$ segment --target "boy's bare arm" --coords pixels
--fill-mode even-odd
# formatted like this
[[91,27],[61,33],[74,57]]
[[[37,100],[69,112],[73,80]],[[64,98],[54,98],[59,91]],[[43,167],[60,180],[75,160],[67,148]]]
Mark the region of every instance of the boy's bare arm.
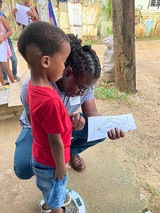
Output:
[[48,134],[48,137],[49,141],[52,154],[54,160],[56,165],[55,175],[55,179],[57,178],[58,180],[62,180],[63,178],[63,177],[67,175],[67,171],[70,167],[67,165],[66,165],[64,157],[64,147],[63,143],[61,139],[61,135],[59,134]]

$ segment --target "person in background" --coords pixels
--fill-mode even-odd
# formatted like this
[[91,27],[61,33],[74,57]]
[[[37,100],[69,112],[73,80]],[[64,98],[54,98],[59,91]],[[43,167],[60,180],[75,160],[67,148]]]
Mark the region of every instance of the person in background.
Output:
[[[4,69],[8,76],[12,84],[13,82],[14,84],[14,79],[12,71],[10,70],[9,63],[9,58],[12,54],[10,50],[9,45],[7,41],[7,38],[12,35],[12,32],[8,22],[4,17],[0,16],[0,42],[1,48],[0,61],[2,64],[4,68]],[[2,86],[5,86],[5,83],[3,77],[2,71],[0,65],[0,82]]]
[[[29,7],[31,10],[27,11],[26,12],[29,17],[28,20],[28,24],[36,20],[39,20],[39,16],[38,13],[37,8],[34,4],[32,0],[31,0],[29,4],[29,0],[23,0],[23,6]],[[18,10],[17,8],[14,8],[13,11],[12,11],[16,19],[16,14]],[[26,26],[22,24],[22,29],[23,30]],[[21,24],[21,23],[16,22],[18,25],[19,27]]]
[[[12,55],[10,58],[10,59],[12,63],[12,70],[14,78],[14,80],[19,81],[20,79],[17,75],[17,59],[14,49],[12,42],[9,36],[7,39],[7,40],[10,47],[10,48]],[[9,85],[8,77],[2,65],[1,63],[1,65],[2,71],[5,84],[5,85]],[[5,15],[1,10],[0,13],[0,17],[1,15],[6,19],[7,19]],[[2,7],[2,0],[0,0],[0,11]]]

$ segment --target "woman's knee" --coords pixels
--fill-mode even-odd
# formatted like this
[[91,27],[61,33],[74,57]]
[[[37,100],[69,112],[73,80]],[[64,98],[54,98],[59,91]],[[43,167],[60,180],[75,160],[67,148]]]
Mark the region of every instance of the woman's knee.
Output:
[[15,160],[14,165],[14,171],[16,175],[19,179],[30,179],[34,174],[29,162],[27,164],[25,161],[21,161],[17,162]]
[[18,138],[17,138],[15,151],[14,158],[14,170],[17,177],[21,179],[30,179],[34,174],[30,165],[31,158],[32,154],[32,148],[33,138],[31,134],[31,129],[24,128],[21,132]]

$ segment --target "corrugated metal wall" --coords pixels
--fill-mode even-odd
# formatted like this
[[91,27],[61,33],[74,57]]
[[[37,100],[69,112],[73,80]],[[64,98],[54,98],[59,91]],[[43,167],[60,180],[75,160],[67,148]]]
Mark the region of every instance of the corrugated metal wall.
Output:
[[[56,0],[52,0],[54,10],[57,22],[59,27],[65,31],[65,33],[72,33],[76,34],[80,38],[84,40],[90,38],[96,40],[99,30],[101,38],[105,38],[112,33],[112,21],[107,21],[106,13],[102,9],[102,3],[97,0],[68,0],[66,4],[66,2],[60,2]],[[135,22],[136,36],[139,38],[154,36],[160,36],[160,10],[142,10],[135,11]]]
[[89,37],[93,39],[93,38],[97,38],[97,29],[102,24],[97,24],[96,20],[99,15],[102,4],[103,3],[96,1],[98,0],[85,0],[81,1],[77,0],[68,0],[68,2],[59,2],[59,4],[57,4],[57,0],[52,0],[54,12],[55,12],[56,19],[59,27],[65,31],[65,33],[72,33],[76,34],[80,38],[84,39]]
[[147,9],[149,10],[143,10],[137,11],[136,16],[137,25],[136,26],[136,37],[139,38],[149,37],[154,36],[152,37],[160,36],[160,25],[159,27],[160,21],[160,10],[153,10]]

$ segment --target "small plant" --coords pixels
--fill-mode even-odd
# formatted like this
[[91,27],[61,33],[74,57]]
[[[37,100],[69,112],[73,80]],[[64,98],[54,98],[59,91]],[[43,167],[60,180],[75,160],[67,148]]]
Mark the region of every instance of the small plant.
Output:
[[108,15],[108,19],[111,19],[112,17],[112,11],[111,4],[111,0],[106,0],[105,4],[103,5],[102,10],[103,11]]
[[113,34],[113,29],[109,27],[107,27],[106,30],[108,35]]
[[141,38],[137,38],[137,41],[145,41],[156,40],[160,40],[160,37],[156,36],[158,37],[149,37],[145,38],[147,37]]
[[154,196],[157,196],[155,195],[159,196],[159,194],[157,193],[155,188],[150,186],[148,183],[145,183],[145,190],[146,190]]
[[155,33],[156,30],[153,28],[151,28],[151,37],[153,37]]
[[97,45],[98,44],[99,45],[104,43],[101,42],[89,40],[87,40],[83,42],[82,41],[82,45]]
[[149,157],[152,157],[152,151],[149,151],[148,154]]
[[112,88],[108,88],[108,86],[107,81],[104,85],[97,88],[95,88],[94,93],[95,93],[95,97],[96,97],[100,99],[108,99],[113,100],[124,101],[129,105],[131,106],[133,104],[128,100],[128,96],[129,98],[130,93],[124,93],[119,90],[120,89]]

